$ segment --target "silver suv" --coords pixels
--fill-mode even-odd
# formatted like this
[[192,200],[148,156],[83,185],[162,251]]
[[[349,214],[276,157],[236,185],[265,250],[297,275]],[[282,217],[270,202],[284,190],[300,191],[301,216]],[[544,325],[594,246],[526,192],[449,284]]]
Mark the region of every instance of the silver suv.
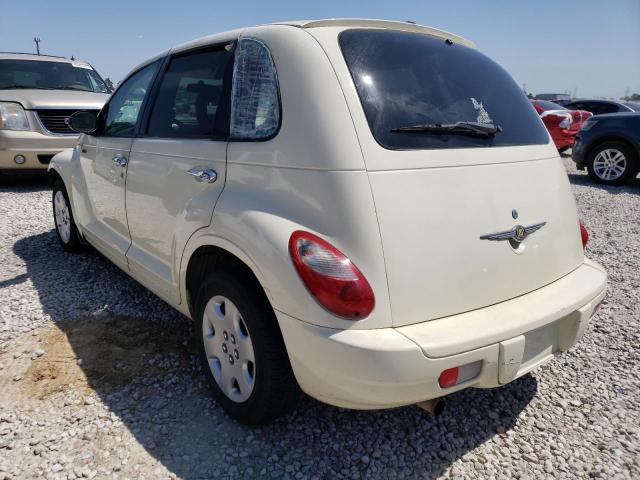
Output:
[[10,53],[0,53],[0,173],[29,173],[44,172],[53,155],[76,144],[78,135],[69,126],[69,116],[79,110],[92,110],[97,113],[109,97],[109,89],[98,73],[86,62],[51,56]]

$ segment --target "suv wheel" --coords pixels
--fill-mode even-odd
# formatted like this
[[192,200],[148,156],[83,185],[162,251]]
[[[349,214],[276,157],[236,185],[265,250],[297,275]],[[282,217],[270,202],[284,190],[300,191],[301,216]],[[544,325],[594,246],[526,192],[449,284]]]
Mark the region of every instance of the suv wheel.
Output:
[[59,242],[64,250],[71,253],[76,253],[86,250],[76,226],[71,209],[69,199],[64,184],[59,178],[53,183],[53,193],[52,197],[53,209],[56,231]]
[[290,411],[301,394],[293,374],[282,337],[273,310],[259,288],[249,281],[226,273],[207,277],[196,299],[196,318],[200,323],[195,327],[202,363],[215,397],[229,415],[239,422],[252,425],[265,424]]
[[637,172],[638,164],[637,158],[634,151],[625,143],[617,142],[606,142],[595,147],[590,154],[587,163],[588,172],[591,179],[598,183],[613,185],[619,185],[624,183],[635,176]]

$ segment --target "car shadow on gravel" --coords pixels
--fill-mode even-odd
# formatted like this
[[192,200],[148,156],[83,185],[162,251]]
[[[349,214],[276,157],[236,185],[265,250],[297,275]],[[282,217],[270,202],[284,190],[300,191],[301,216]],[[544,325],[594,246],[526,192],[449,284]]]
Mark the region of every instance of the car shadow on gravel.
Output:
[[32,192],[50,189],[49,180],[49,176],[46,174],[20,175],[6,175],[0,174],[0,193],[7,192],[15,193],[16,191],[25,192]]
[[638,195],[640,195],[640,177],[634,178],[624,185],[618,186],[605,185],[594,182],[586,173],[577,171],[575,172],[568,172],[569,182],[574,185],[588,186],[604,190],[612,194],[621,194],[628,193]]
[[250,478],[263,474],[278,478],[328,478],[407,477],[434,478],[442,474],[455,460],[472,461],[464,455],[497,435],[510,435],[520,413],[531,401],[537,390],[537,381],[530,374],[499,389],[462,391],[448,397],[444,413],[435,418],[414,406],[381,411],[353,411],[327,406],[306,397],[292,414],[267,427],[251,428],[240,425],[229,419],[208,393],[190,339],[192,324],[96,253],[70,255],[61,251],[54,230],[21,239],[14,244],[14,251],[26,264],[28,279],[34,286],[45,314],[56,324],[43,333],[45,354],[34,361],[25,379],[30,398],[38,398],[69,389],[79,396],[96,394],[109,411],[117,417],[151,456],[178,477],[190,479],[215,477]]

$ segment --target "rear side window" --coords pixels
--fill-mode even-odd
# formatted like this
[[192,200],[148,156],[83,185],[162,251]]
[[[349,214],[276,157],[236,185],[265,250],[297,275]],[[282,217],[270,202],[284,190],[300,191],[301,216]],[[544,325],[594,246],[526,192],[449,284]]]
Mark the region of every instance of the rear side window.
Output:
[[274,63],[268,48],[261,41],[250,38],[242,38],[239,42],[236,54],[233,76],[231,115],[231,125],[230,129],[231,137],[237,140],[255,140],[271,138],[278,130],[280,123],[280,108],[278,82]]
[[612,104],[604,102],[584,102],[582,103],[577,103],[571,104],[570,108],[575,109],[579,109],[591,112],[595,115],[610,113],[614,113],[618,111],[618,107],[616,104]]
[[[447,42],[443,39],[415,33],[381,30],[348,30],[340,34],[339,43],[359,96],[370,128],[377,142],[388,149],[439,149],[546,144],[549,140],[548,134],[537,114],[520,88],[505,70],[475,49]],[[446,132],[391,132],[392,129],[419,125],[452,124],[458,122],[470,122],[500,126],[502,131],[493,136],[463,135]]]
[[185,54],[172,59],[161,81],[156,99],[150,115],[147,135],[152,137],[177,138],[193,138],[226,137],[228,129],[228,104],[229,94],[228,85],[233,54],[222,47],[215,50]]
[[609,104],[605,103],[601,108],[601,113],[615,113],[621,111],[623,111],[618,105],[614,104]]
[[534,103],[546,111],[549,110],[567,110],[566,108],[560,105],[553,102],[541,100],[538,100]]

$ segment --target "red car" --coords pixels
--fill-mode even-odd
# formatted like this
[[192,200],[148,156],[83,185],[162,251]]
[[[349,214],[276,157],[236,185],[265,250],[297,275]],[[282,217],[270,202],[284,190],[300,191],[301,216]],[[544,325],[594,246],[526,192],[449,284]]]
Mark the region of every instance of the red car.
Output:
[[552,102],[543,100],[531,100],[532,105],[541,117],[555,144],[558,150],[562,152],[570,148],[573,144],[575,136],[586,119],[592,116],[592,113],[584,110],[569,110],[562,106]]

